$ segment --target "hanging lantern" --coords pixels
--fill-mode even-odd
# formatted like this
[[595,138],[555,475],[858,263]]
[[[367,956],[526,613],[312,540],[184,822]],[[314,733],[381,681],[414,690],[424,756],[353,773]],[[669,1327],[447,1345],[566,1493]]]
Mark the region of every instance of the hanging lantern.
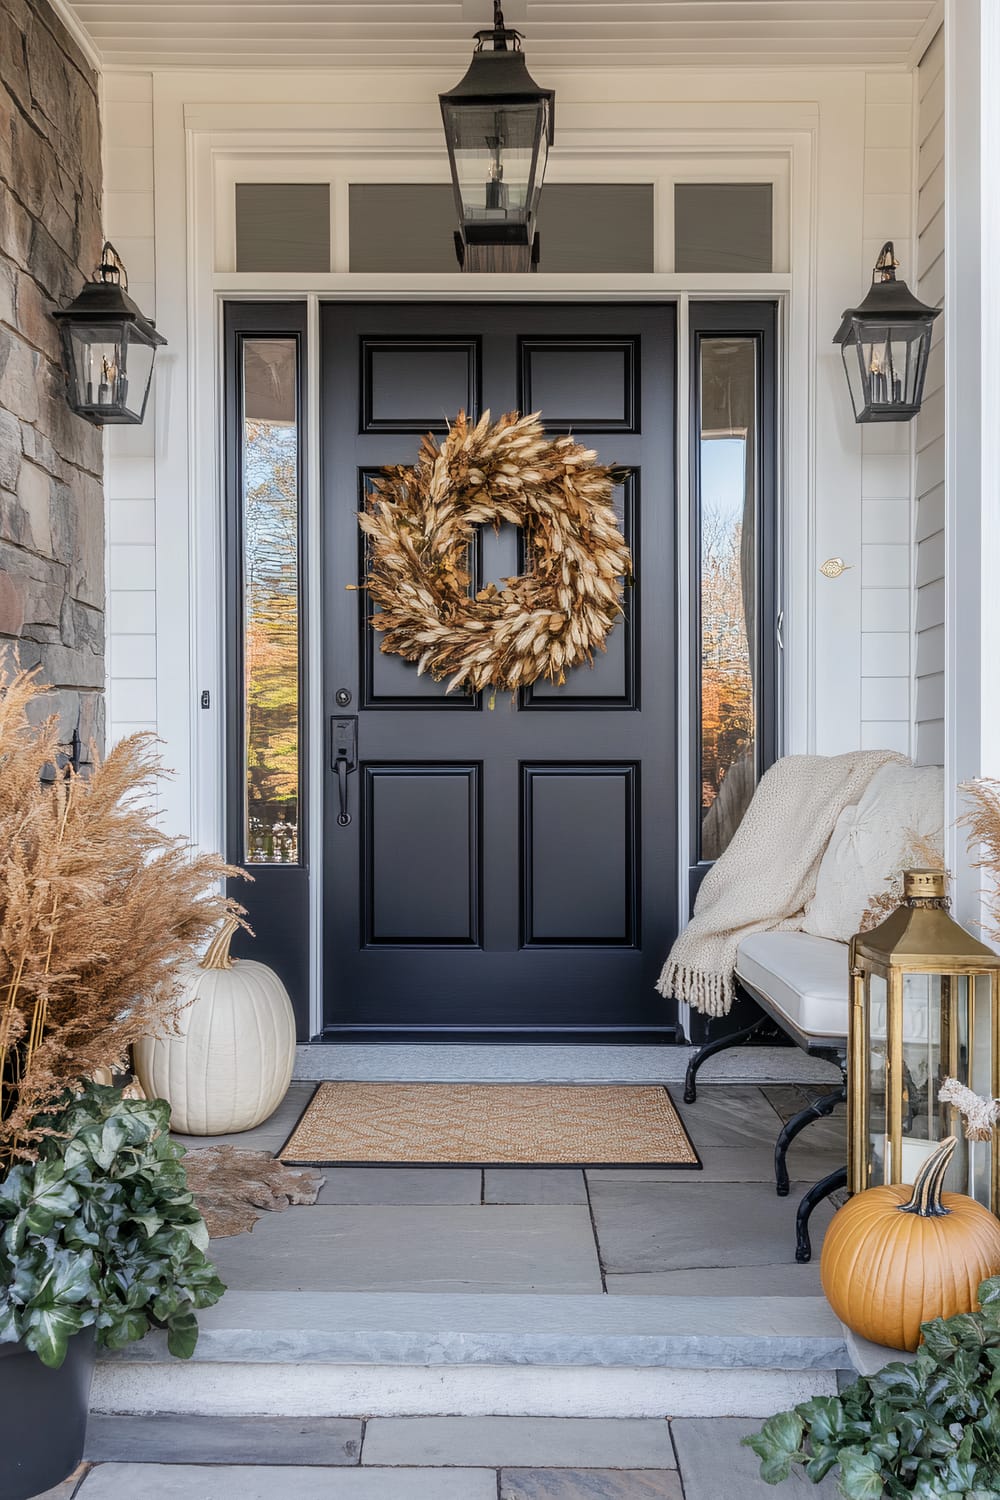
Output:
[[941,312],[915,299],[904,281],[897,281],[893,242],[884,243],[873,272],[872,287],[859,307],[846,310],[833,342],[840,345],[857,422],[910,421],[920,409],[934,321]]
[[500,0],[494,0],[494,28],[476,33],[476,49],[466,75],[456,87],[439,96],[461,229],[455,235],[459,263],[468,271],[526,271],[534,268],[538,259],[538,237],[535,230],[537,208],[554,129],[554,91],[540,88],[529,75],[521,47],[521,34],[505,25]]
[[951,1135],[962,1137],[953,1168],[952,1186],[996,1211],[1000,1205],[1000,1160],[996,1127],[989,1141],[965,1141],[961,1117],[953,1104],[940,1104],[937,1093],[946,1075],[980,1094],[1000,1095],[1000,958],[950,918],[942,871],[906,871],[903,903],[880,926],[852,938],[850,954],[851,1000],[849,1035],[849,1187],[853,1193],[882,1184],[911,1184],[941,1141]]
[[94,280],[86,284],[69,307],[52,313],[61,326],[69,406],[93,424],[137,424],[143,421],[151,382],[155,351],[167,342],[129,296],[127,274],[116,249],[106,241]]

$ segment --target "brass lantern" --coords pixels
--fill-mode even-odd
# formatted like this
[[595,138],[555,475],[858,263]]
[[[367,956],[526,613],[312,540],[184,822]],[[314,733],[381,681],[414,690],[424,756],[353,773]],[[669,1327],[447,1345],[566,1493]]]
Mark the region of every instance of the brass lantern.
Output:
[[953,1134],[961,1138],[952,1184],[997,1211],[1000,1201],[997,1129],[991,1142],[967,1142],[955,1106],[938,1103],[938,1089],[948,1075],[980,1094],[1000,1095],[1000,958],[950,917],[943,871],[914,870],[904,873],[904,902],[879,926],[853,937],[850,950],[851,998],[849,1033],[849,1187],[853,1193],[881,1183],[912,1183],[920,1168],[942,1139]]

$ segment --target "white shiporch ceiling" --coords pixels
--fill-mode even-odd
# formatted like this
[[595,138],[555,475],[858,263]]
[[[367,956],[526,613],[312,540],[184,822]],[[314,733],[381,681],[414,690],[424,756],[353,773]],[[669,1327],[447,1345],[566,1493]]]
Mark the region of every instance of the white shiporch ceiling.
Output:
[[[709,67],[913,67],[926,44],[940,0],[504,0],[506,21],[524,30],[531,68],[639,65]],[[243,67],[461,65],[469,57],[471,32],[492,20],[492,0],[62,0],[89,36],[105,65],[143,67]]]

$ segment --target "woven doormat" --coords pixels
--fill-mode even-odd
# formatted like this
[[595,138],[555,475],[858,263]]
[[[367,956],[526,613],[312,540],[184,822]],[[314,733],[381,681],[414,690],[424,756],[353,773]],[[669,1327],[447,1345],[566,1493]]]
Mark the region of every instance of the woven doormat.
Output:
[[321,1084],[280,1156],[286,1163],[315,1165],[406,1164],[417,1165],[658,1166],[700,1169],[701,1163],[666,1089],[658,1086],[580,1086],[329,1082]]

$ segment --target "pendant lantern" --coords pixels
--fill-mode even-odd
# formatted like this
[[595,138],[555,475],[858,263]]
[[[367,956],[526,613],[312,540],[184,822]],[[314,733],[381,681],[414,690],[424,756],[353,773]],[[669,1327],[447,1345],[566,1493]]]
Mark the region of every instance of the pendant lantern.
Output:
[[554,135],[554,90],[540,88],[529,75],[521,47],[521,34],[505,25],[500,0],[494,0],[494,26],[476,33],[476,49],[466,75],[452,90],[439,95],[455,196],[461,227],[454,237],[461,267],[470,271],[528,271],[537,265],[539,247],[535,223],[548,154]]

